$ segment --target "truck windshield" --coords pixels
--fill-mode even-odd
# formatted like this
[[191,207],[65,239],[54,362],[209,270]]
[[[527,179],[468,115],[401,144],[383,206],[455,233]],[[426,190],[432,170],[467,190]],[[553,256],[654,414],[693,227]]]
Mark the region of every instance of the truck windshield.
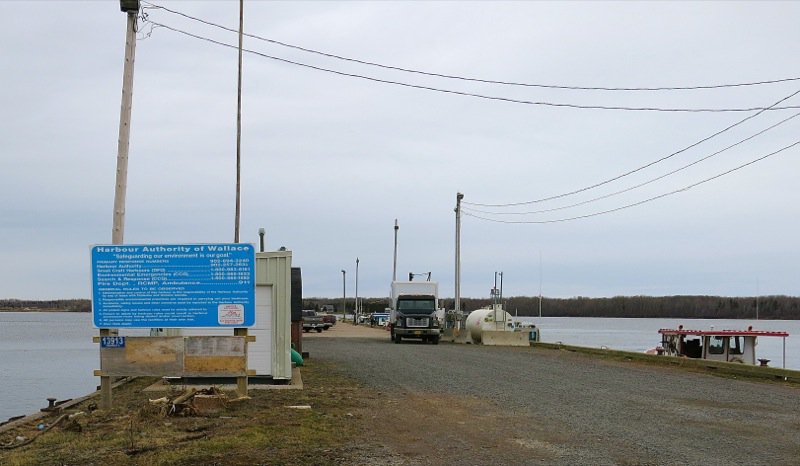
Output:
[[435,311],[435,304],[433,299],[404,299],[398,301],[397,306],[400,311],[418,310],[431,311]]

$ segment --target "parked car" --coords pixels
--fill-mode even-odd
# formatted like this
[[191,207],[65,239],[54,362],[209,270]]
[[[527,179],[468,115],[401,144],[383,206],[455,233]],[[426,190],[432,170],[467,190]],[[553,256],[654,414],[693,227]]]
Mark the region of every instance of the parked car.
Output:
[[322,320],[326,330],[336,324],[337,319],[335,315],[329,314],[322,314]]
[[322,316],[318,315],[314,310],[302,310],[302,327],[304,332],[308,332],[312,330],[316,330],[319,334],[325,327]]

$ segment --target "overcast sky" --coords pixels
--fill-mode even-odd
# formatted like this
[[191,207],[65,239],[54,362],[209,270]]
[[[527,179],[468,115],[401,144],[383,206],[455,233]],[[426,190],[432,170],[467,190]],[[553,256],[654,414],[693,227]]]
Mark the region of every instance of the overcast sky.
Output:
[[[462,297],[488,297],[495,271],[504,271],[504,295],[544,295],[549,297],[692,294],[745,296],[777,294],[800,296],[800,188],[800,146],[795,146],[708,182],[697,184],[800,141],[800,118],[791,119],[730,149],[714,154],[800,112],[800,88],[800,2],[569,2],[245,2],[245,33],[343,57],[432,73],[496,81],[576,87],[689,87],[785,80],[771,84],[693,90],[607,91],[515,86],[429,76],[341,60],[247,37],[243,65],[241,242],[258,243],[258,228],[267,230],[267,250],[286,246],[303,272],[304,296],[342,296],[342,269],[347,269],[347,295],[354,294],[356,257],[360,258],[359,296],[387,296],[392,273],[393,219],[400,221],[398,275],[431,271],[444,296],[454,296],[455,197],[464,192],[462,231]],[[0,1],[0,106],[3,116],[0,128],[0,299],[90,298],[90,245],[110,243],[126,20],[116,1]],[[157,23],[235,46],[237,35],[161,9],[145,9],[136,50],[125,237],[128,244],[233,243],[235,205],[237,51],[153,24]],[[238,2],[159,2],[155,4],[235,30],[238,26]],[[525,104],[510,100],[583,106],[676,109],[738,109],[793,106],[797,108],[739,112],[635,111]],[[450,91],[442,92],[342,75],[273,59],[268,56],[358,76]],[[474,205],[518,203],[560,197],[510,208]],[[641,168],[628,176],[583,190]]]

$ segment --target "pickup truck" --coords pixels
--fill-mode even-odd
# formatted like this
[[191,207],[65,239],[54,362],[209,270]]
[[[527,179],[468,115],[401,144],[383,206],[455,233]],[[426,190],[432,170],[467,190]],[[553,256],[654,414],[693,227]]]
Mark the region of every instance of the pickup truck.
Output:
[[337,320],[336,316],[332,314],[322,314],[321,316],[326,330],[335,325]]
[[311,310],[302,310],[302,327],[304,332],[308,332],[312,330],[316,330],[320,334],[325,327],[322,316],[317,315],[315,311]]

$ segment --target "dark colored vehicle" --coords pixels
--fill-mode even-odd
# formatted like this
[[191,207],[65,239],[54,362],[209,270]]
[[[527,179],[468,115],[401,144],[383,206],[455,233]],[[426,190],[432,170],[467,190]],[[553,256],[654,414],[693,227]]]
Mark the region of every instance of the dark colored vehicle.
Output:
[[319,334],[325,327],[322,316],[316,314],[316,312],[312,310],[302,310],[302,327],[304,332],[308,332],[315,329]]
[[400,343],[404,339],[417,339],[435,344],[439,343],[441,332],[441,324],[437,316],[438,304],[438,283],[429,281],[421,282],[410,281],[406,282],[393,281],[392,286],[392,304],[389,321],[390,329],[390,339],[396,343]]
[[335,315],[329,314],[322,314],[321,317],[326,330],[335,325],[337,321],[337,319]]

